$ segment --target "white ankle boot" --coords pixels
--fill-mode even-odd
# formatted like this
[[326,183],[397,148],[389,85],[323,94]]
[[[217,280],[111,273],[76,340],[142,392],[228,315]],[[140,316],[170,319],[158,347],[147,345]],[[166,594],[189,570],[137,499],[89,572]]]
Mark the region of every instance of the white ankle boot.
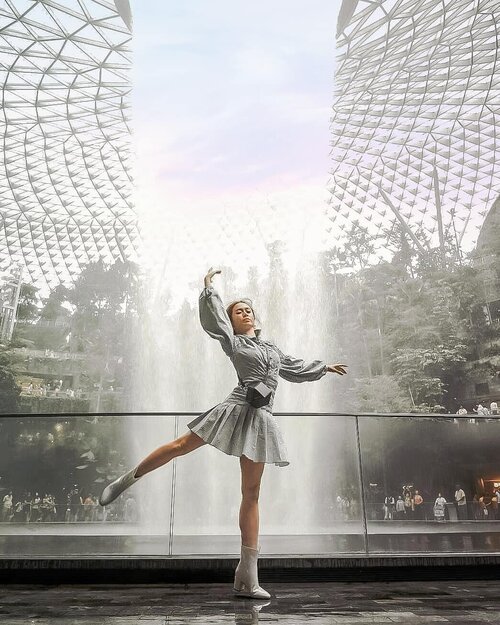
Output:
[[99,504],[102,506],[108,505],[118,497],[123,492],[144,476],[138,478],[134,477],[138,467],[135,468],[118,478],[107,486],[103,491],[99,499]]
[[257,565],[258,555],[260,550],[241,545],[241,558],[236,570],[233,590],[237,596],[254,598],[259,599],[270,599],[270,594],[259,586]]

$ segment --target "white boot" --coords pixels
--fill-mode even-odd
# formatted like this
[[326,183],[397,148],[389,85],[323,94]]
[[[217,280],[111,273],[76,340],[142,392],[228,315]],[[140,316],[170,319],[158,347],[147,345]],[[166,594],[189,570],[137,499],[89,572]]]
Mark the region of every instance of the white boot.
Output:
[[116,499],[120,494],[139,480],[143,476],[136,478],[135,475],[137,468],[136,466],[135,468],[118,478],[107,486],[100,495],[99,502],[100,506],[106,506]]
[[258,578],[257,563],[259,550],[242,545],[241,548],[241,558],[236,570],[233,590],[237,596],[254,598],[259,599],[270,599],[270,594],[259,586]]

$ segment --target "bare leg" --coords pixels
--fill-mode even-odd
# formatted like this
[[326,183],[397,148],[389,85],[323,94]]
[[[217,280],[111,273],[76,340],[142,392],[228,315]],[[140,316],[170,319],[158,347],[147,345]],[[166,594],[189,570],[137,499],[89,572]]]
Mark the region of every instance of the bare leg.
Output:
[[138,478],[169,462],[174,458],[189,453],[206,444],[198,435],[190,431],[181,437],[158,448],[151,453],[139,464],[135,473],[135,477]]
[[259,513],[258,502],[261,480],[265,463],[253,462],[243,455],[240,459],[242,482],[242,499],[239,518],[242,542],[241,549],[241,557],[235,572],[234,591],[237,596],[248,597],[256,599],[269,599],[270,595],[267,591],[260,587],[258,578],[259,532]]
[[241,532],[242,544],[253,549],[258,549],[259,521],[259,512],[258,503],[261,480],[265,464],[261,462],[254,462],[243,455],[240,459],[242,500],[240,508],[239,519],[239,523]]
[[173,441],[158,448],[146,457],[137,467],[132,469],[115,480],[110,484],[104,488],[99,498],[99,505],[104,506],[109,504],[144,475],[165,464],[174,458],[189,453],[206,443],[197,435],[189,431],[188,433]]

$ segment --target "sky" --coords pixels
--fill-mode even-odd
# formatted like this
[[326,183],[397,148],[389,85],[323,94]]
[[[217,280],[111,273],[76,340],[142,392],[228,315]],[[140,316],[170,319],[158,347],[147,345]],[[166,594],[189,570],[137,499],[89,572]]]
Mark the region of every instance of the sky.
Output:
[[136,157],[137,207],[147,247],[158,264],[165,248],[183,267],[182,250],[191,255],[193,270],[209,263],[238,261],[238,248],[252,258],[270,238],[287,238],[290,252],[298,256],[305,247],[318,245],[328,195],[326,188],[330,166],[330,121],[334,84],[335,54],[335,30],[340,1],[310,0],[307,4],[294,0],[270,2],[236,3],[223,0],[187,0],[181,3],[138,0],[131,2],[134,19],[133,122]]

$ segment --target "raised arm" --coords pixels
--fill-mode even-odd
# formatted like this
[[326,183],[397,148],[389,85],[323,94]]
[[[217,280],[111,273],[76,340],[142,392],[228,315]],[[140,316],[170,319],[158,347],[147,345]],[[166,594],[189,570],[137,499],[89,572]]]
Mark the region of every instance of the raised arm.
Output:
[[280,362],[279,375],[284,379],[291,382],[299,383],[309,381],[315,381],[321,379],[326,373],[331,372],[340,375],[346,375],[346,365],[337,364],[335,365],[327,365],[324,361],[316,360],[309,362],[305,362],[304,360],[295,358],[285,354],[278,349],[280,357]]
[[212,284],[212,277],[221,271],[210,268],[204,280],[205,287],[199,297],[199,311],[200,321],[203,328],[210,336],[220,342],[223,350],[228,356],[232,355],[234,347],[234,332],[229,318],[224,307],[222,300]]

